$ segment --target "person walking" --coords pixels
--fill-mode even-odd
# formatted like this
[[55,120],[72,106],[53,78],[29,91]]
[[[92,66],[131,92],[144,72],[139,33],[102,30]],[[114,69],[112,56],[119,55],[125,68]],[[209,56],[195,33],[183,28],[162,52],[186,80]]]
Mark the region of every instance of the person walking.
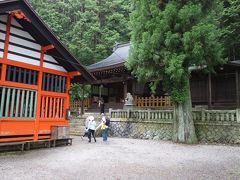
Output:
[[88,134],[89,142],[91,142],[91,136],[93,136],[95,142],[96,142],[95,133],[96,127],[96,123],[93,116],[90,116],[89,119],[88,130]]
[[103,113],[102,116],[101,122],[97,128],[96,129],[96,130],[100,128],[101,128],[102,132],[103,143],[104,142],[108,141],[107,140],[108,134],[108,126],[106,124],[106,117]]
[[99,100],[100,114],[104,114],[105,108],[104,100],[102,98]]
[[90,121],[90,117],[92,116],[88,116],[85,121],[85,125],[84,134],[83,133],[82,138],[86,136],[88,137],[88,125]]

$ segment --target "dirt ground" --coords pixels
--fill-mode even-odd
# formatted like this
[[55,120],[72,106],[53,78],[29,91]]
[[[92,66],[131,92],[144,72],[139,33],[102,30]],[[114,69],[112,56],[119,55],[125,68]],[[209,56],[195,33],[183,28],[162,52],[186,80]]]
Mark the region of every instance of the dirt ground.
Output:
[[81,137],[74,137],[73,146],[65,146],[47,149],[49,148],[14,153],[0,154],[0,180],[11,180],[15,179],[24,180],[73,180],[101,180],[105,179],[116,180],[149,180],[153,179],[157,180],[166,179],[203,179],[240,179],[240,147],[227,146],[221,145],[186,145],[163,141],[142,140],[132,139],[110,138],[108,142],[104,144],[99,137],[96,142],[88,143],[87,139],[82,140]]

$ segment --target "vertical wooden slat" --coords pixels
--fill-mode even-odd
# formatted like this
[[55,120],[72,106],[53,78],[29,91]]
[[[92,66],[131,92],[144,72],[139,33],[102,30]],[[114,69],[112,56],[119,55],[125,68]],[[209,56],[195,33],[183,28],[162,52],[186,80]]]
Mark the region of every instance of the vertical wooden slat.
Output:
[[62,76],[59,76],[59,92],[63,92],[62,89]]
[[9,87],[7,90],[7,97],[6,102],[5,115],[3,116],[8,117],[9,113],[9,109],[10,95],[11,90]]
[[52,103],[53,97],[50,97],[50,103],[49,114],[49,118],[52,118],[52,113],[53,115],[52,110]]
[[45,110],[45,116],[43,117],[48,118],[48,116],[49,112],[48,114],[49,110],[48,107],[49,97],[46,97]]
[[53,101],[53,118],[57,117],[56,116],[56,98],[54,96]]
[[55,81],[54,88],[55,86],[54,91],[57,92],[57,88],[58,84],[57,81],[58,83],[58,76],[55,76]]
[[46,76],[46,73],[43,73],[42,84],[42,90],[46,90],[45,86],[46,88],[46,78],[45,80]]
[[22,68],[19,68],[18,75],[18,81],[16,81],[20,83],[22,78],[21,79],[22,75]]
[[63,111],[63,98],[60,98],[60,118],[64,117],[63,116],[63,113],[62,115]]
[[28,113],[29,101],[29,92],[31,91],[27,90],[26,97],[25,110],[24,116],[27,117],[28,117]]
[[56,98],[57,100],[57,107],[56,116],[58,119],[59,115],[59,104],[60,106],[59,101],[60,98]]
[[65,87],[66,81],[66,77],[63,77],[63,81],[62,86],[63,92],[65,92]]
[[20,117],[23,117],[24,101],[25,99],[25,90],[22,90],[21,98],[21,102],[20,113]]
[[34,104],[33,105],[34,101],[33,96],[34,95],[34,91],[31,91],[30,100],[30,104],[29,108],[30,106],[29,113],[29,117],[33,117],[33,110],[32,112],[33,108]]
[[33,93],[35,94],[34,101],[33,115],[34,119],[36,116],[36,112],[37,98],[37,92]]
[[13,69],[13,77],[12,81],[16,82],[16,75],[17,67],[14,66]]
[[45,98],[46,97],[42,96],[41,101],[41,117],[42,119],[45,115],[45,106],[44,108],[45,102]]
[[54,75],[51,75],[51,87],[50,91],[54,91],[54,88],[53,90],[54,86]]
[[13,115],[15,104],[15,95],[16,89],[13,89],[12,92],[11,96],[12,96],[10,104],[11,104],[10,115],[10,117],[13,117]]
[[49,91],[50,87],[50,74],[47,74],[47,79],[46,90]]
[[23,83],[27,84],[26,83],[27,73],[27,69],[24,69],[24,72]]
[[2,87],[2,91],[1,102],[0,113],[0,117],[3,117],[3,112],[4,106],[5,96],[6,88],[4,87]]
[[32,76],[32,70],[28,70],[28,75],[29,73],[28,79],[28,83],[26,84],[31,84]]
[[33,71],[33,84],[36,85],[37,83],[36,79],[38,78],[36,78],[37,74],[37,71]]
[[11,66],[8,65],[7,68],[7,81],[10,81],[11,75]]
[[19,110],[19,106],[20,94],[20,89],[17,89],[17,94],[16,103],[15,116],[16,117],[18,117]]

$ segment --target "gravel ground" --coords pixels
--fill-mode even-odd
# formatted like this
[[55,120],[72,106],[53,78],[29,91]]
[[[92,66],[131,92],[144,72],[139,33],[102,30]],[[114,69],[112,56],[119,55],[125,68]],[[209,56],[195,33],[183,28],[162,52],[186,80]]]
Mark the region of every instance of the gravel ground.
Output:
[[217,145],[186,145],[163,141],[142,140],[132,139],[110,138],[107,143],[102,143],[101,138],[97,138],[97,143],[88,143],[86,138],[83,140],[79,137],[74,137],[73,146],[66,146],[34,150],[26,152],[17,152],[4,154],[0,154],[0,179],[3,180],[49,180],[47,179],[56,180],[76,180],[80,179],[87,180],[100,180],[104,179],[123,180],[127,179],[131,180],[172,179],[200,179],[204,180],[209,179],[240,179],[240,147]]

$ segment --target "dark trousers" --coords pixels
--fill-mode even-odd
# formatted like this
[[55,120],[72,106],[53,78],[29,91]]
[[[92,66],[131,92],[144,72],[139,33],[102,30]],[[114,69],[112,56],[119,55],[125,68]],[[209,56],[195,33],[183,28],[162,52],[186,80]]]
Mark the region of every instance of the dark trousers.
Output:
[[102,135],[103,141],[107,141],[108,133],[108,128],[104,128],[106,129],[102,129]]
[[93,136],[95,143],[96,141],[95,134],[95,130],[93,130],[89,129],[88,132],[89,130],[88,134],[89,142],[91,142],[91,134]]

